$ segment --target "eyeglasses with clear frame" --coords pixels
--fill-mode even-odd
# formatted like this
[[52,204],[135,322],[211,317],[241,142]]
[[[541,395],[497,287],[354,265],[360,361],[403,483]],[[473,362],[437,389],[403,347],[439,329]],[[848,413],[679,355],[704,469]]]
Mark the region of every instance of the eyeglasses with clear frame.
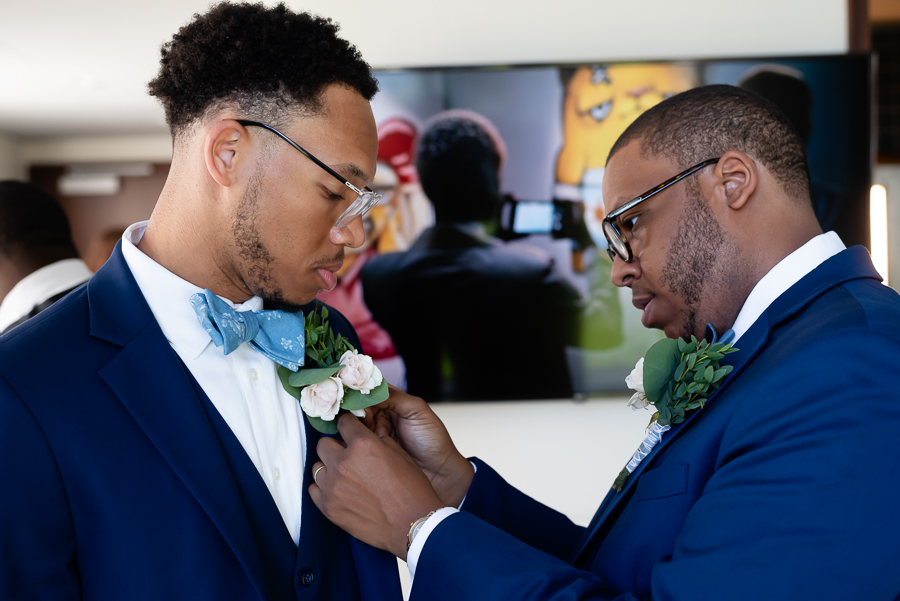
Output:
[[334,228],[342,228],[349,224],[357,217],[363,217],[384,195],[375,192],[367,187],[361,189],[355,186],[339,174],[277,129],[264,123],[248,120],[238,119],[237,122],[245,126],[261,127],[275,134],[284,140],[310,160],[357,194],[357,197],[335,222]]
[[715,158],[706,160],[682,172],[638,196],[608,214],[602,221],[602,229],[608,243],[607,253],[614,262],[617,255],[625,262],[631,262],[633,258],[632,250],[628,241],[622,233],[617,221],[619,217],[639,204],[693,174],[710,165],[717,163],[721,159]]

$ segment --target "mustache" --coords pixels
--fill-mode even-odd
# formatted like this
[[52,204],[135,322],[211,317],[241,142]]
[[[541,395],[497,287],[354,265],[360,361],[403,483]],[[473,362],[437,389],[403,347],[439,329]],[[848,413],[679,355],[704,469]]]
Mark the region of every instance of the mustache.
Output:
[[316,260],[313,264],[313,268],[325,267],[343,263],[345,258],[345,254],[343,250],[338,253],[332,257],[322,257]]

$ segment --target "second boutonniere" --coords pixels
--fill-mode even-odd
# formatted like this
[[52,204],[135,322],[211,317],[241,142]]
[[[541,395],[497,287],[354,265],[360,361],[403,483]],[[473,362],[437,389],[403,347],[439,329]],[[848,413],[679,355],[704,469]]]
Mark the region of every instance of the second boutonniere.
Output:
[[317,367],[302,368],[294,372],[282,366],[278,367],[279,378],[286,391],[298,400],[311,425],[320,432],[328,434],[338,433],[335,418],[341,410],[347,410],[362,418],[366,408],[386,400],[389,394],[388,385],[372,358],[357,351],[345,336],[335,335],[328,322],[328,309],[322,306],[307,314],[304,324],[306,345],[305,352],[308,366],[313,362]]
[[630,475],[672,426],[683,422],[687,413],[703,407],[706,401],[721,385],[732,369],[731,365],[720,366],[720,360],[728,354],[738,350],[730,344],[710,343],[692,336],[690,342],[680,339],[663,339],[653,345],[626,379],[626,383],[635,393],[627,403],[636,410],[653,406],[656,410],[651,419],[646,437],[613,484],[614,490],[621,491]]

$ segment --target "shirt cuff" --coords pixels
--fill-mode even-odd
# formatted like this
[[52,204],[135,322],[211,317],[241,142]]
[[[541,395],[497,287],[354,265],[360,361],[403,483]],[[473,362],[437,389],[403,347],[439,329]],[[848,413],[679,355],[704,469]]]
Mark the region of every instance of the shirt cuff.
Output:
[[[410,577],[409,590],[411,593],[413,585],[417,563],[429,535],[445,518],[459,511],[465,501],[465,497],[458,508],[446,507],[438,510],[424,522],[409,548],[407,554],[407,566],[409,570]],[[478,468],[474,463],[470,461],[476,473]]]

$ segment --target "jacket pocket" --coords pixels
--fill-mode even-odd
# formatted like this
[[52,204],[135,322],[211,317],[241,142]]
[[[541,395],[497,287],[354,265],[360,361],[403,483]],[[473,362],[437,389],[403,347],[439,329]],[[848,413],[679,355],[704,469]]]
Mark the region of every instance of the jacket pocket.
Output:
[[637,483],[634,500],[638,501],[670,497],[687,493],[688,486],[689,463],[682,462],[670,465],[665,465],[653,470],[641,474]]

